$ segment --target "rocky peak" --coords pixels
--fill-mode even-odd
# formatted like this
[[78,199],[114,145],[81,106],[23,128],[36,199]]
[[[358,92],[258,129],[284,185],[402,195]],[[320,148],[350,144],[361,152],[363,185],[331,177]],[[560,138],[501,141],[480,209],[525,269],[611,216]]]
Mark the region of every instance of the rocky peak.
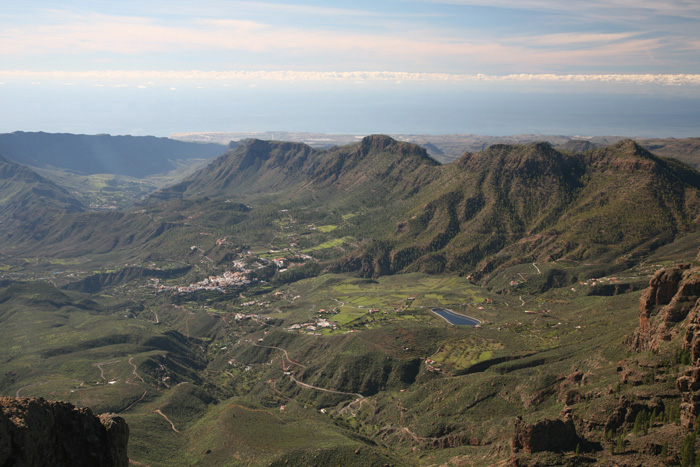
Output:
[[269,150],[270,146],[270,141],[262,140],[255,138],[251,138],[244,140],[240,141],[239,144],[249,150],[253,150],[262,151]]
[[648,151],[642,146],[635,141],[631,139],[624,139],[616,143],[611,146],[611,149],[617,150],[627,155],[639,157],[651,158],[649,157],[656,158]]
[[47,401],[41,398],[22,398],[0,397],[0,465],[18,467],[43,466],[64,467],[83,466],[124,467],[128,466],[127,448],[129,429],[124,419],[112,414],[96,416],[88,408],[77,408],[67,402]]
[[636,172],[659,173],[663,171],[666,166],[665,162],[634,141],[629,139],[620,141],[613,145],[589,152],[581,156],[587,165],[600,169],[618,170],[626,172]]
[[496,144],[479,153],[474,154],[466,153],[460,160],[458,164],[462,169],[470,171],[487,170],[493,172],[500,172],[508,174],[540,177],[544,175],[553,174],[560,176],[567,174],[571,171],[570,157],[559,152],[546,142],[541,142],[526,146],[520,145]]
[[375,134],[377,135],[371,135],[364,137],[361,141],[361,146],[364,150],[368,152],[373,149],[376,150],[383,150],[392,145],[397,143],[397,141],[390,137],[385,135]]
[[362,139],[359,146],[358,155],[364,157],[371,153],[380,153],[385,152],[405,156],[412,156],[417,157],[420,161],[429,165],[439,165],[439,163],[430,157],[425,149],[418,145],[406,142],[401,142],[385,135],[371,135]]

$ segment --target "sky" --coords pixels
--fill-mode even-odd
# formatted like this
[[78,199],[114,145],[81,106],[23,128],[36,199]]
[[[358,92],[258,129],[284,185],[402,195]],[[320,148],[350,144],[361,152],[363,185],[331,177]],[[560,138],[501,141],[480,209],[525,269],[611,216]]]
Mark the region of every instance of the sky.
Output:
[[700,2],[693,0],[384,0],[344,2],[334,1],[143,1],[77,0],[68,2],[33,0],[0,2],[0,132],[23,131],[167,135],[176,132],[219,131],[303,131],[337,133],[463,133],[501,135],[522,133],[647,136],[700,136]]

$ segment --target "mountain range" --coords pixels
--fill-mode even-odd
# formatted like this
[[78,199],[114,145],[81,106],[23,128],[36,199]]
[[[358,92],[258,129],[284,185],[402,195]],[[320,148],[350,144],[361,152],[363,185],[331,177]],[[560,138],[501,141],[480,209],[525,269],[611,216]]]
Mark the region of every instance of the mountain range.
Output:
[[[129,456],[135,464],[158,465],[693,465],[698,446],[695,427],[700,408],[695,388],[700,355],[696,350],[697,250],[700,239],[700,174],[694,168],[694,140],[667,140],[655,150],[639,140],[619,139],[604,147],[593,142],[494,144],[441,165],[425,147],[375,134],[349,144],[322,148],[302,143],[248,139],[213,148],[208,156],[189,146],[179,156],[159,139],[14,134],[1,142],[24,140],[22,158],[15,151],[0,160],[0,394],[14,397],[41,396],[120,415],[130,426]],[[123,176],[152,177],[178,166],[167,159],[213,157],[205,166],[181,173],[180,179],[109,209],[83,202],[95,194],[68,176],[82,164],[87,181],[111,166],[85,162],[83,148],[98,141],[119,150],[116,160],[135,161],[154,143],[165,150]],[[471,316],[471,325],[452,325],[444,310]]]
[[598,259],[615,262],[636,249],[655,249],[697,228],[700,180],[696,171],[672,159],[657,157],[632,140],[624,140],[611,146],[582,153],[561,152],[545,142],[531,145],[495,145],[477,154],[468,153],[452,164],[440,165],[420,147],[377,135],[365,138],[360,143],[321,151],[299,143],[281,143],[251,140],[239,144],[207,166],[180,183],[150,195],[154,199],[209,197],[254,200],[257,196],[271,195],[329,206],[351,207],[361,203],[375,215],[396,220],[389,233],[384,222],[377,222],[367,235],[374,240],[330,269],[337,271],[359,271],[368,277],[405,271],[441,273],[447,271],[482,276],[500,265],[519,262]]

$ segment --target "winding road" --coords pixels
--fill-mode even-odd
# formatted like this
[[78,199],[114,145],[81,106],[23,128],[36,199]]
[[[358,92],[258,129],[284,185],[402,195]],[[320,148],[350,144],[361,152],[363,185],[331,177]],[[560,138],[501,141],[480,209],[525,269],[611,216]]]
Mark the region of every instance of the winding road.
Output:
[[115,361],[105,362],[99,362],[92,364],[95,366],[99,369],[100,373],[100,377],[104,380],[106,380],[104,373],[103,365],[107,365],[117,363],[121,361],[119,360],[113,360]]
[[[130,357],[128,362],[133,367],[132,374],[133,376],[125,381],[126,384],[132,385],[137,387],[143,389],[138,383],[133,382],[133,379],[138,378],[143,384],[145,381],[137,372],[137,366],[133,362],[133,357]],[[118,414],[120,414],[130,410],[133,407],[144,399],[147,394],[148,390],[144,389],[142,394],[139,399],[136,400],[129,405]]]
[[153,411],[156,413],[157,413],[167,420],[170,424],[172,428],[172,430],[179,434],[181,434],[182,433],[178,430],[177,429],[174,424],[160,409],[157,409]]
[[[357,398],[356,402],[366,399],[365,397],[358,393],[352,393],[333,390],[319,387],[297,380],[293,374],[289,373],[289,376],[292,382],[301,387],[306,389],[310,389],[334,394],[347,395],[353,396]],[[284,349],[279,347],[262,345],[255,343],[251,344],[258,347],[273,349],[281,351],[289,363],[296,365],[305,370],[305,366],[293,360],[288,356],[288,352]],[[282,366],[284,371],[288,370],[282,359]]]
[[322,388],[298,381],[294,376],[290,374],[289,376],[292,381],[299,386],[304,388],[336,394],[345,395],[350,395],[355,396],[360,400],[365,398],[361,394],[344,392],[333,390]]
[[288,356],[288,352],[284,349],[279,347],[262,345],[255,343],[253,343],[254,346],[259,347],[272,349],[279,350],[283,352],[284,356],[290,363],[298,366],[304,369],[307,367],[293,360]]

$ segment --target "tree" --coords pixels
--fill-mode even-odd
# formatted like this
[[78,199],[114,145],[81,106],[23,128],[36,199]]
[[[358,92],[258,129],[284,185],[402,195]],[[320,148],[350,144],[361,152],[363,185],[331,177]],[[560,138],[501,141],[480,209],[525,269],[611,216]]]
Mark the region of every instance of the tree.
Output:
[[680,454],[680,463],[681,467],[690,467],[694,465],[696,456],[695,450],[696,438],[696,433],[691,433],[685,437],[682,446]]

